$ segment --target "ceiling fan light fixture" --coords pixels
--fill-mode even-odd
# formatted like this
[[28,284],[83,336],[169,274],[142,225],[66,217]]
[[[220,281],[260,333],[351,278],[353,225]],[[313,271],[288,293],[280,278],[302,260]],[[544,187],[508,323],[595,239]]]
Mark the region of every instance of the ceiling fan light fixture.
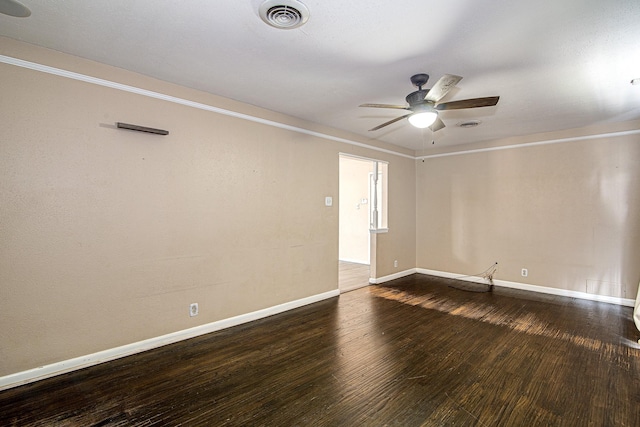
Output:
[[408,117],[410,124],[417,128],[425,128],[430,126],[434,123],[437,118],[437,112],[433,111],[420,111],[422,112],[417,112]]
[[[407,118],[411,125],[417,128],[430,128],[433,133],[445,128],[444,122],[439,119],[439,111],[494,106],[498,103],[500,96],[495,96],[469,99],[440,103],[439,101],[461,80],[461,76],[446,74],[441,77],[431,89],[421,89],[428,80],[429,76],[423,73],[414,75],[410,79],[413,85],[418,87],[417,91],[410,93],[405,99],[408,105],[372,104],[361,104],[360,107],[386,108],[406,110],[410,112],[374,127],[369,131],[375,131]],[[472,127],[481,123],[477,121],[464,127]]]

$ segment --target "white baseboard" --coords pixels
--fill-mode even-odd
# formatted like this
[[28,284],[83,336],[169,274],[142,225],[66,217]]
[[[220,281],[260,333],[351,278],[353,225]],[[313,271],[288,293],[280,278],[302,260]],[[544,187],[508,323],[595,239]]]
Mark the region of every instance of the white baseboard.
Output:
[[87,355],[54,363],[36,368],[0,377],[0,391],[91,366],[117,359],[184,340],[249,322],[277,314],[327,299],[339,296],[340,290],[334,290],[252,312],[164,335]]
[[370,284],[380,284],[392,280],[404,277],[409,275],[414,274],[417,272],[415,268],[411,269],[405,270],[404,271],[385,276],[378,278],[370,278],[369,281]]
[[[631,299],[601,295],[569,290],[541,286],[495,279],[493,281],[495,286],[503,287],[522,290],[581,299],[609,303],[625,306],[634,307],[635,300]],[[465,276],[447,272],[418,268],[416,272],[422,274],[430,275],[447,278],[450,278],[478,283],[488,284],[485,278],[474,276]]]
[[347,262],[352,263],[365,265],[369,266],[370,264],[369,262],[365,260],[353,259],[344,258],[340,258],[339,261]]
[[416,273],[416,269],[408,269],[410,270],[405,270],[401,272],[395,273],[391,275],[385,276],[378,278],[369,278],[368,284],[361,285],[357,285],[349,288],[341,288],[341,292],[346,292],[361,288],[373,284],[380,284],[392,280],[404,277]]

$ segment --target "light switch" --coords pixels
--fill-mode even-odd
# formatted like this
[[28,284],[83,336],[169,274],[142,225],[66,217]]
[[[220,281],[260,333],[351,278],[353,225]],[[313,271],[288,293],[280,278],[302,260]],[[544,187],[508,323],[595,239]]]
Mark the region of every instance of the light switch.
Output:
[[332,197],[328,196],[326,197],[325,198],[325,206],[332,206]]

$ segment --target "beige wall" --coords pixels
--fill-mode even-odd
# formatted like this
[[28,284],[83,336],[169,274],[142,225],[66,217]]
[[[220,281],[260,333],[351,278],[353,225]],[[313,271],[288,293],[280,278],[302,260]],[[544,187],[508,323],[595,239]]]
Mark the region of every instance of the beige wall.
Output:
[[[415,171],[413,160],[331,140],[5,64],[0,64],[2,133],[0,143],[0,376],[6,375],[166,334],[337,289],[338,206],[324,207],[325,195],[338,200],[339,152],[384,159],[401,170]],[[357,141],[353,136],[268,111],[69,56],[0,38],[0,53],[236,111]],[[415,172],[390,175],[390,186],[405,189],[394,195],[398,210],[407,210],[407,221],[397,224],[379,247],[384,259],[386,251],[405,245],[404,236],[415,236]],[[118,121],[170,130],[166,137],[115,129]],[[200,315],[188,317],[188,305],[194,301],[200,304]],[[407,253],[415,253],[415,240],[409,239]]]
[[[596,139],[582,138],[569,142],[431,158],[417,162],[417,267],[460,274],[477,274],[498,261],[497,279],[576,291],[634,299],[640,275],[640,170],[637,163],[640,158],[640,134],[622,136],[604,136]],[[579,137],[583,130],[553,134],[539,135],[538,140]],[[536,140],[536,136],[531,136],[508,143],[529,142]],[[521,268],[528,268],[528,277],[521,277]],[[600,127],[601,134],[608,129]]]
[[[499,261],[498,279],[633,298],[639,281],[640,215],[639,135],[635,134],[427,159],[423,162],[375,150],[0,63],[2,87],[0,153],[0,376],[128,344],[337,289],[339,152],[388,161],[389,232],[372,236],[377,263],[374,277],[382,277],[416,267],[462,274],[475,274]],[[7,55],[154,91],[409,155],[405,150],[254,107],[96,63],[0,38],[0,54]],[[485,147],[604,133],[624,128],[605,126],[485,143]],[[117,120],[170,130],[169,136],[156,136],[114,129]],[[201,315],[190,319],[187,305],[198,301]],[[324,196],[334,197],[334,207],[324,207]],[[529,268],[529,278],[520,277],[520,268]],[[625,124],[628,129],[640,129],[638,122]]]
[[[415,268],[416,264],[416,225],[416,182],[415,178],[416,170],[415,160],[411,166],[394,159],[388,159],[388,189],[386,193],[388,197],[388,233],[371,234],[376,255],[376,270],[372,277],[378,278]],[[394,260],[398,260],[398,266],[394,267]]]

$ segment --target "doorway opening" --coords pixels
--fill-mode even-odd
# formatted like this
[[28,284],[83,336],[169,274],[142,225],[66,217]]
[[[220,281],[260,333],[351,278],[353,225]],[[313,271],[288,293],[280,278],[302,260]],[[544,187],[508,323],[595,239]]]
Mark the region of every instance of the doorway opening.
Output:
[[387,232],[387,162],[354,156],[340,153],[339,198],[339,286],[340,292],[345,292],[369,285],[369,279],[375,275],[376,251],[376,233]]

